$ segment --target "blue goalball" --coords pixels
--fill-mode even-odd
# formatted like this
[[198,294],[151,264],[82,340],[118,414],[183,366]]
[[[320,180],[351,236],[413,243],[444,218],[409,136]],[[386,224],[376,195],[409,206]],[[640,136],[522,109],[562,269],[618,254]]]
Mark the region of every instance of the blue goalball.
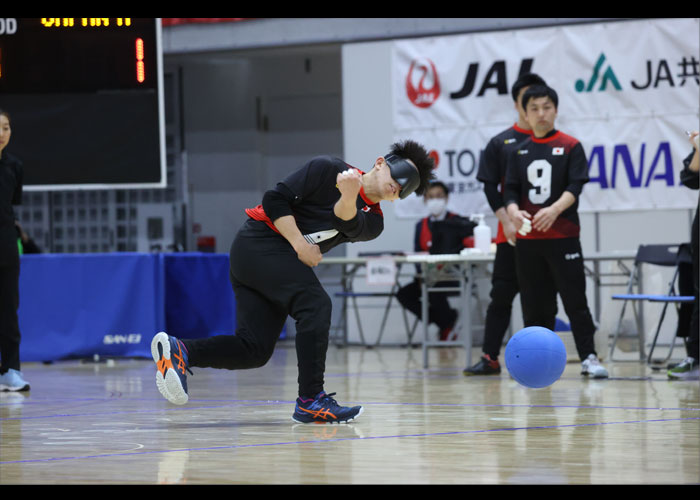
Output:
[[552,384],[560,378],[564,370],[567,359],[566,349],[562,340],[552,331],[544,327],[532,326],[518,331],[508,342],[505,349],[505,359],[506,367],[512,377],[521,385],[531,388],[543,388]]

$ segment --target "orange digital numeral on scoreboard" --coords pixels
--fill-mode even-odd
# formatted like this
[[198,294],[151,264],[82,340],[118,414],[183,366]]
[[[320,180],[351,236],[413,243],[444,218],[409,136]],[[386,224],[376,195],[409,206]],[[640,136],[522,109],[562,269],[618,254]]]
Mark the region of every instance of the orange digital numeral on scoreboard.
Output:
[[145,75],[144,52],[144,43],[141,38],[137,38],[135,43],[136,57],[136,78],[138,83],[143,83],[145,80]]

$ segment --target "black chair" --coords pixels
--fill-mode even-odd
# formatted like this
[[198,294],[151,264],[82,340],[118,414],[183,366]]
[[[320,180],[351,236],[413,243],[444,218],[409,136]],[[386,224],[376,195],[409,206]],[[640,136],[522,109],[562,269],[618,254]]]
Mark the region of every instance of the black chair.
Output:
[[[628,284],[626,293],[613,295],[611,299],[624,301],[610,350],[610,359],[614,360],[613,354],[620,332],[627,304],[631,303],[635,319],[639,343],[640,361],[645,359],[644,336],[642,324],[641,308],[644,303],[663,303],[653,342],[647,360],[650,363],[666,313],[669,304],[674,304],[678,310],[681,304],[694,302],[694,296],[686,295],[680,295],[676,292],[680,266],[691,262],[691,249],[689,243],[684,244],[656,244],[639,246]],[[659,293],[642,293],[642,266],[651,266],[674,267],[675,269],[667,288]],[[671,356],[675,343],[675,336],[667,358]]]

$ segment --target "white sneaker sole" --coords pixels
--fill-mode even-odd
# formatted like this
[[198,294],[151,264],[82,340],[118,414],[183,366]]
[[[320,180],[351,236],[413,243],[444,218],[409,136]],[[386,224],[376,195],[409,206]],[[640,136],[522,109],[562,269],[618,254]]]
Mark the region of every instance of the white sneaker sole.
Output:
[[[156,373],[156,384],[159,391],[169,402],[178,405],[183,405],[187,403],[189,398],[182,385],[179,377],[173,369],[168,369],[164,376],[159,369]],[[170,360],[171,355],[169,337],[166,333],[160,332],[152,339],[151,350],[152,356],[157,365],[162,359]]]
[[697,369],[686,372],[676,373],[667,372],[669,379],[674,380],[698,380],[700,377],[700,373]]
[[30,389],[29,383],[18,387],[16,386],[10,386],[2,384],[0,384],[0,392],[18,392],[29,391]]

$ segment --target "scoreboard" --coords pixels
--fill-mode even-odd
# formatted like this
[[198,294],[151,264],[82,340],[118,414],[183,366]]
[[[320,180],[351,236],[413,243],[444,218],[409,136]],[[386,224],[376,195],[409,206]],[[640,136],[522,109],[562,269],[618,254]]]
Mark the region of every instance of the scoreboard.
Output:
[[161,29],[160,18],[0,18],[0,108],[11,115],[12,136],[6,150],[23,160],[25,188],[37,190],[165,187],[165,161]]

